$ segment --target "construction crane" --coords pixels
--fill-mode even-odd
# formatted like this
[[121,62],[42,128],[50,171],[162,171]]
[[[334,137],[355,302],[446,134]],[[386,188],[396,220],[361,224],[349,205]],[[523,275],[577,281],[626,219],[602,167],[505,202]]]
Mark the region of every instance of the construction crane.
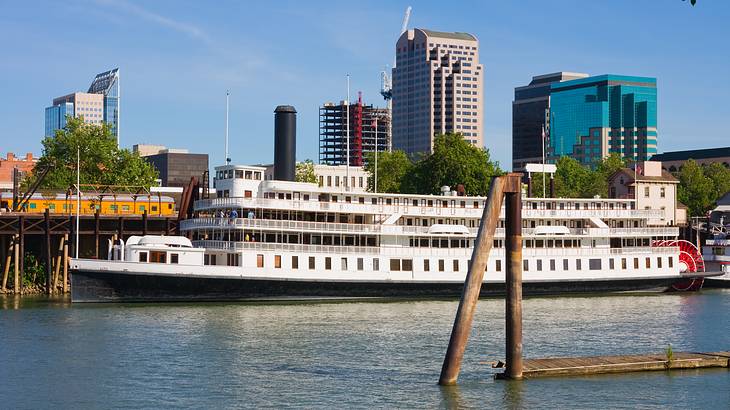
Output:
[[[384,98],[386,103],[386,108],[392,117],[392,81],[391,76],[389,73],[389,67],[386,65],[385,69],[381,73],[381,94]],[[412,7],[408,6],[405,11],[405,12],[399,37],[405,32],[406,32],[412,9]],[[387,125],[388,129],[387,131],[388,141],[388,150],[391,151],[391,130],[392,132],[391,123],[393,121],[388,121]],[[393,65],[394,69],[396,65],[396,58],[394,55]]]

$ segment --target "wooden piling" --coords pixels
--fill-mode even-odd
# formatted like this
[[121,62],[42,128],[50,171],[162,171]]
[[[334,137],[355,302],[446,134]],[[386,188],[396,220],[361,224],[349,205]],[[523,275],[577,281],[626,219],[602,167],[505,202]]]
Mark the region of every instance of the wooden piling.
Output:
[[148,230],[147,211],[145,209],[142,215],[142,232],[143,236],[147,235]]
[[506,361],[507,365],[505,375],[512,379],[522,379],[522,373],[522,258],[522,242],[521,193],[507,193],[505,199],[505,238],[506,270],[505,282],[506,290]]
[[5,291],[7,287],[7,283],[12,256],[12,240],[9,249],[6,243],[7,240],[5,235],[0,236],[1,240],[0,247],[2,250],[3,272],[2,281],[2,290]]
[[471,329],[475,308],[480,292],[489,253],[492,247],[494,234],[498,224],[506,178],[502,177],[495,177],[492,181],[487,202],[482,217],[472,255],[470,267],[466,278],[442,369],[439,381],[439,385],[453,385],[457,382],[463,356]]
[[50,213],[47,207],[44,213],[45,248],[46,264],[46,294],[51,296],[52,292],[52,264],[53,260],[52,255],[50,219]]
[[14,294],[19,294],[21,291],[20,276],[19,271],[20,273],[20,242],[18,236],[19,235],[15,235],[13,243],[14,269]]
[[[20,215],[18,218],[19,225],[18,230],[19,250],[19,257],[16,256],[16,264],[21,276],[24,274],[25,245],[25,219],[23,215]],[[16,289],[18,289],[18,293],[22,293],[22,286],[23,288],[22,277],[19,282],[16,282]]]
[[69,235],[64,233],[64,237],[63,241],[64,245],[63,250],[63,293],[68,293],[68,277],[69,255],[69,248],[68,241]]
[[99,210],[96,210],[96,211],[94,215],[94,239],[95,243],[94,252],[94,257],[95,259],[99,259],[99,255],[100,239],[99,234],[100,230],[99,223]]
[[53,279],[53,285],[54,293],[58,288],[58,283],[60,276],[60,271],[62,262],[66,262],[62,258],[63,251],[65,244],[65,235],[59,239],[59,246],[55,258],[54,272]]

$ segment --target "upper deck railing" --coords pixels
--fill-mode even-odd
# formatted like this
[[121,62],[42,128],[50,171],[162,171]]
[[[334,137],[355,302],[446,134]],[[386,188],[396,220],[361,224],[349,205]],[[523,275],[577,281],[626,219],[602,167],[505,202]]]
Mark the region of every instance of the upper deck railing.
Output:
[[[200,211],[210,210],[243,208],[254,209],[270,209],[315,212],[327,211],[332,212],[385,215],[400,214],[404,216],[419,217],[440,217],[481,218],[483,210],[483,200],[477,200],[477,208],[473,206],[473,200],[466,200],[466,206],[461,207],[459,197],[443,197],[447,203],[445,207],[435,202],[433,206],[415,206],[407,201],[403,201],[386,204],[381,203],[377,204],[354,202],[321,202],[317,200],[273,199],[266,198],[220,198],[199,200],[195,202],[195,210]],[[532,202],[526,202],[522,212],[523,218],[532,219],[584,219],[593,217],[604,218],[625,218],[654,219],[663,217],[663,211],[654,209],[625,209],[618,205],[624,205],[624,202],[613,202],[609,200],[560,200],[565,205],[573,203],[588,204],[606,204],[600,208],[578,209],[566,206],[562,210],[554,204],[559,204],[558,200],[550,201],[551,207],[556,209],[532,209],[527,206]],[[609,208],[613,203],[614,209]]]
[[[247,229],[321,233],[334,234],[343,233],[393,235],[445,236],[464,237],[464,234],[452,233],[429,233],[429,227],[400,225],[337,223],[324,222],[239,218],[218,218],[196,218],[182,221],[180,227],[184,231],[207,229]],[[643,227],[641,228],[570,228],[566,234],[535,235],[535,228],[523,228],[523,235],[527,237],[574,237],[578,236],[601,237],[623,237],[678,236],[678,227]],[[475,237],[479,228],[468,228],[468,237]],[[495,233],[495,237],[504,237],[504,228],[498,228]]]
[[[473,253],[473,248],[441,248],[419,247],[385,246],[378,247],[364,246],[313,245],[255,242],[242,242],[207,240],[192,241],[194,246],[204,248],[238,252],[247,250],[312,253],[322,253],[334,255],[341,254],[351,254],[397,256],[443,256],[468,257]],[[677,254],[679,247],[641,247],[619,248],[583,248],[523,248],[523,256],[536,256],[555,257],[564,256],[595,257],[611,255],[619,256],[656,255]],[[504,256],[505,252],[504,248],[492,248],[492,255]]]

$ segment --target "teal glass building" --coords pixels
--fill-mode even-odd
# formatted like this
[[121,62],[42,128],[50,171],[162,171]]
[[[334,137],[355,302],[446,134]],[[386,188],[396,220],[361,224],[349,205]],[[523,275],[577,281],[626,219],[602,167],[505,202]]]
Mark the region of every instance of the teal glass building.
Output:
[[587,165],[592,165],[612,153],[618,153],[623,157],[633,161],[646,161],[657,152],[657,99],[656,78],[615,75],[601,75],[551,84],[550,99],[549,156],[553,161],[562,156],[570,156]]

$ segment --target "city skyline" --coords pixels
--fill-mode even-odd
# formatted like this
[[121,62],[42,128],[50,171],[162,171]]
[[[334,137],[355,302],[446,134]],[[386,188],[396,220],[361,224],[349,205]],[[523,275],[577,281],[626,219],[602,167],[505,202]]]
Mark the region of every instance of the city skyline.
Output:
[[[374,3],[365,8],[352,5],[301,5],[288,2],[273,10],[261,5],[242,5],[223,3],[220,7],[200,9],[193,4],[93,1],[37,6],[10,4],[0,22],[0,34],[25,41],[5,44],[7,58],[0,62],[0,73],[6,80],[5,91],[18,97],[0,103],[6,118],[0,126],[5,151],[40,153],[43,134],[43,109],[53,97],[80,89],[95,74],[117,65],[125,74],[125,115],[120,126],[122,147],[143,143],[177,146],[211,154],[211,164],[224,163],[225,89],[231,88],[231,155],[234,163],[263,163],[273,159],[273,109],[280,104],[293,104],[299,112],[298,160],[318,158],[318,106],[323,102],[345,98],[345,74],[351,74],[353,94],[361,89],[364,99],[381,107],[386,105],[379,95],[380,71],[391,62],[406,3]],[[484,143],[505,170],[511,167],[511,104],[514,89],[536,74],[554,72],[624,73],[658,78],[659,152],[684,149],[722,146],[727,137],[719,127],[729,110],[722,97],[730,91],[730,80],[718,74],[726,71],[730,58],[722,50],[729,31],[722,21],[730,15],[730,5],[707,2],[692,7],[681,0],[660,5],[625,2],[586,5],[572,0],[548,5],[540,2],[473,4],[443,9],[439,3],[415,4],[409,28],[469,32],[479,38],[484,76]],[[627,26],[644,28],[622,31],[595,31],[595,16],[619,13]],[[64,21],[64,36],[58,36],[54,30],[58,21]],[[353,32],[366,33],[361,40],[352,36]],[[64,69],[48,70],[49,62]]]

